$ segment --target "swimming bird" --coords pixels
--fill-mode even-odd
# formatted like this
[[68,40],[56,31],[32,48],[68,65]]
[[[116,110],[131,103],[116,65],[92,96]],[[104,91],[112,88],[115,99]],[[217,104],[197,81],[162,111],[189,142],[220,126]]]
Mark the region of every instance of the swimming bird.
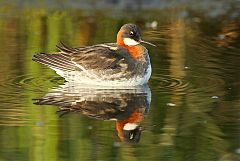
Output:
[[79,83],[84,84],[96,85],[111,86],[135,86],[142,85],[147,83],[151,75],[152,70],[149,56],[148,51],[141,43],[145,43],[150,45],[155,46],[154,44],[142,40],[140,30],[138,26],[134,24],[124,24],[120,29],[117,35],[117,43],[107,43],[90,46],[73,48],[67,46],[61,42],[57,47],[60,52],[50,53],[38,53],[34,55],[33,60],[40,63],[45,65],[56,71],[56,73],[65,78],[66,81]]

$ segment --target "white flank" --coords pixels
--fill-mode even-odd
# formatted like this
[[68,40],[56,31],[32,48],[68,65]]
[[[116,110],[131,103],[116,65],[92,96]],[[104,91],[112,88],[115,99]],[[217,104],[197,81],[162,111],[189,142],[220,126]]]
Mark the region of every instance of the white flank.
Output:
[[137,124],[133,123],[128,123],[124,125],[123,130],[133,130],[137,128],[139,126]]
[[96,74],[90,73],[83,67],[75,62],[73,63],[78,67],[84,72],[91,78],[91,77],[97,79],[99,78],[95,75]]
[[143,84],[147,83],[151,76],[152,70],[151,65],[149,64],[145,75],[144,76],[142,80],[139,84]]
[[85,70],[83,71],[77,71],[65,72],[58,69],[52,68],[52,69],[56,71],[56,73],[65,78],[67,81],[72,82],[92,85],[111,86],[135,86],[142,85],[147,83],[151,75],[151,65],[149,65],[145,75],[143,77],[137,76],[134,77],[129,79],[124,78],[116,80],[106,80],[99,78],[99,77],[83,68],[80,68]]
[[[135,86],[142,85],[147,83],[151,75],[152,70],[151,67],[150,62],[147,68],[147,70],[144,76],[135,76],[129,79],[124,78],[120,78],[117,80],[107,80],[105,79],[106,75],[98,76],[90,70],[85,69],[83,66],[76,64],[76,66],[80,68],[83,71],[72,71],[68,72],[55,68],[50,68],[56,71],[56,73],[63,77],[69,82],[73,82],[83,84],[94,85],[99,86]],[[149,61],[149,56],[148,59],[147,61]],[[110,77],[112,76],[107,76]]]
[[134,40],[135,39],[128,38],[124,38],[123,40],[124,44],[128,46],[132,46],[140,44],[141,43]]

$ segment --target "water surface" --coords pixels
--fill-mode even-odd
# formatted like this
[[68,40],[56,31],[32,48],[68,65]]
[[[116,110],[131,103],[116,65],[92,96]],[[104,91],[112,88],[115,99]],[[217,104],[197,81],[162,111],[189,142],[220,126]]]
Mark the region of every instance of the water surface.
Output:
[[[13,11],[7,7],[1,9],[0,22],[0,75],[0,157],[0,161],[21,160],[126,160],[154,160],[209,161],[226,160],[235,161],[239,160],[240,154],[240,42],[240,14],[234,5],[230,5],[220,11],[212,10],[207,11],[182,6],[150,11],[129,13],[127,17],[116,14],[107,14],[103,11],[89,12],[77,10],[37,9],[25,8]],[[33,55],[38,51],[47,52],[56,51],[55,45],[61,40],[74,47],[115,41],[117,32],[120,26],[128,22],[139,24],[144,39],[157,45],[157,47],[146,46],[149,51],[152,63],[153,73],[148,86],[139,89],[94,89],[82,88],[68,84],[51,70],[31,60]],[[119,127],[126,122],[134,122],[139,125],[139,129],[131,133],[119,133]],[[123,136],[137,138],[131,142]],[[84,104],[80,103],[84,99]]]

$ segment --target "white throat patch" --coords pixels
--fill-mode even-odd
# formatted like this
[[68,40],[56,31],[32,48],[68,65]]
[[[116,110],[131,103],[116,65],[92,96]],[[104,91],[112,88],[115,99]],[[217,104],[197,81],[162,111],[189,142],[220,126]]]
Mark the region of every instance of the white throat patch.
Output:
[[124,125],[123,130],[133,130],[137,128],[139,126],[137,124],[133,123],[128,123]]
[[140,43],[138,42],[133,39],[129,38],[124,38],[123,41],[125,45],[130,46],[138,45]]

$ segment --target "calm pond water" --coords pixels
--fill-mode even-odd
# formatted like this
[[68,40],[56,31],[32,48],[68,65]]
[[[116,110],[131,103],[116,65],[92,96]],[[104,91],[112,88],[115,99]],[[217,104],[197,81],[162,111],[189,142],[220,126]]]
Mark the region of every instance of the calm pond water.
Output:
[[[47,9],[43,8],[37,9],[26,8],[15,10],[10,7],[1,7],[0,14],[0,121],[0,161],[26,161],[30,160],[41,161],[110,160],[124,160],[128,161],[141,160],[200,161],[240,161],[240,17],[239,8],[231,4],[220,11],[197,9],[182,6],[178,6],[142,12],[133,12],[126,15],[117,12],[89,11]],[[38,51],[47,52],[56,51],[55,45],[61,40],[70,45],[75,47],[115,41],[117,31],[121,25],[128,22],[139,24],[144,39],[157,45],[157,47],[146,46],[150,54],[153,71],[152,76],[147,86],[135,88],[107,89],[100,87],[96,89],[65,83],[63,79],[46,67],[32,61],[32,56]],[[133,131],[122,130],[123,124],[136,122],[140,127]]]

